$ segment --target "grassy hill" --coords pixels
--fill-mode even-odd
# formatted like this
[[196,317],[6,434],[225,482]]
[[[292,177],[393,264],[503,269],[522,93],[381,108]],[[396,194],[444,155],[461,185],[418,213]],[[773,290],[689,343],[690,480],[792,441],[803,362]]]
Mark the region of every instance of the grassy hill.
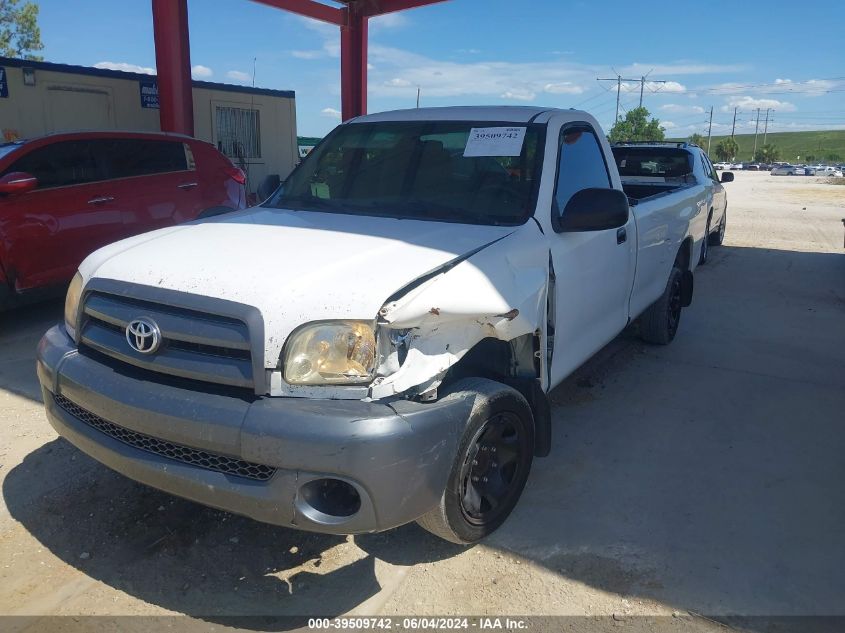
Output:
[[[839,159],[831,159],[836,162],[845,162],[845,130],[834,131],[813,131],[769,133],[767,137],[767,143],[775,145],[780,151],[780,160],[794,162],[807,162],[807,156],[813,156],[815,161],[822,161],[829,160],[828,155],[838,155]],[[734,137],[741,149],[736,159],[742,161],[747,161],[751,160],[754,147],[754,134],[739,134]],[[711,143],[711,152],[715,161],[715,147],[723,137],[713,136]],[[763,144],[763,135],[761,132],[758,136],[758,147]]]

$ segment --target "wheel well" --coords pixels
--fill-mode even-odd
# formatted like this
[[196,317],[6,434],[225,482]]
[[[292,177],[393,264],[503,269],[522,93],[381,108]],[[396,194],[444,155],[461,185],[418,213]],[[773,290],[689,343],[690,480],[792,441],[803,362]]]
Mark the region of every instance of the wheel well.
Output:
[[692,256],[693,240],[691,236],[686,238],[680,247],[675,259],[675,266],[679,268],[683,271],[689,270]]
[[539,354],[540,350],[540,338],[538,333],[522,335],[508,342],[493,338],[484,338],[472,348],[454,365],[448,371],[442,383],[445,386],[463,378],[478,377],[490,379],[513,387],[525,397],[531,407],[535,426],[535,455],[540,457],[549,455],[551,447],[551,420],[550,403],[546,394],[541,387]]

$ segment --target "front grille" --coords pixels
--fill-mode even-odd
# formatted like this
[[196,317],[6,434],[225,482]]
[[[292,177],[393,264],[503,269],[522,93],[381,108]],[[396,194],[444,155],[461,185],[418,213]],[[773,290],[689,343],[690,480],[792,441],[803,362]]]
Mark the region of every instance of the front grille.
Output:
[[[84,306],[81,330],[81,345],[125,363],[159,373],[216,384],[255,389],[249,328],[242,319],[180,307],[95,290],[87,295]],[[161,333],[161,346],[154,354],[142,354],[131,348],[126,339],[126,328],[131,321],[141,315],[157,323]]]
[[266,465],[257,464],[184,446],[127,429],[112,423],[88,411],[61,395],[55,395],[54,398],[57,405],[68,413],[89,426],[125,444],[144,451],[209,470],[259,481],[267,481],[275,474],[276,469]]

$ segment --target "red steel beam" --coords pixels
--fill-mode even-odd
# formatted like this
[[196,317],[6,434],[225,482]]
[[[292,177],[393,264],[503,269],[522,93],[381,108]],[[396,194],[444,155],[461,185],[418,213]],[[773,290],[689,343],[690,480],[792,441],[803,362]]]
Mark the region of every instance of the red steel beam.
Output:
[[311,0],[252,0],[255,2],[296,13],[300,15],[336,25],[341,27],[346,21],[345,15],[345,10],[336,8]]
[[193,102],[187,8],[187,0],[152,0],[152,7],[158,88],[160,108],[160,126],[162,131],[194,135]]
[[368,16],[375,16],[419,7],[446,1],[448,0],[374,0],[376,1],[366,3]]
[[365,114],[367,110],[367,60],[368,38],[368,16],[353,3],[346,10],[346,24],[341,26],[341,87],[342,119],[347,120]]

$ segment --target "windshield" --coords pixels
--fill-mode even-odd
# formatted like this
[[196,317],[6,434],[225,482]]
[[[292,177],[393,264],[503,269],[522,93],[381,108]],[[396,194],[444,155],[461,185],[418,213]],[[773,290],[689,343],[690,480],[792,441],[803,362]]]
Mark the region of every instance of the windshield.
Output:
[[542,126],[510,123],[470,122],[394,122],[356,123],[340,126],[303,160],[276,195],[263,206],[281,208],[477,224],[514,225],[524,223],[532,213],[536,196],[536,182],[540,173]]

